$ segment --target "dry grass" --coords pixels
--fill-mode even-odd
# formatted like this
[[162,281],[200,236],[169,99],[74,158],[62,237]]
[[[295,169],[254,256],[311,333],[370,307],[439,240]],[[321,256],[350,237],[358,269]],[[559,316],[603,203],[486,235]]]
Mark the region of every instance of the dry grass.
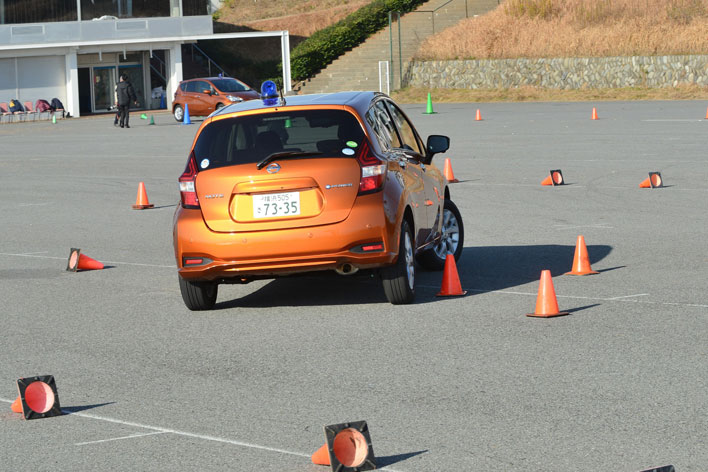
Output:
[[502,101],[517,102],[545,102],[560,101],[564,102],[581,101],[615,101],[644,100],[708,100],[708,88],[695,85],[681,85],[674,88],[670,87],[653,89],[645,88],[597,89],[566,90],[546,89],[531,87],[524,87],[512,89],[479,89],[475,90],[465,89],[435,89],[407,88],[391,93],[394,99],[402,103],[426,103],[429,91],[434,103],[439,102],[459,103],[482,102],[498,102]]
[[315,11],[287,16],[251,21],[244,24],[255,30],[265,31],[282,30],[288,30],[291,35],[308,37],[315,32],[337,22],[368,3],[370,3],[366,1],[361,2],[352,2],[323,10]]
[[370,0],[226,0],[219,13],[219,21],[234,24],[246,26],[252,29],[264,31],[277,30],[289,30],[291,35],[305,37],[336,22],[370,2]]
[[479,17],[467,19],[426,40],[418,51],[417,59],[428,60],[471,59],[533,57],[582,57],[682,54],[708,54],[708,0],[507,0],[493,11]]

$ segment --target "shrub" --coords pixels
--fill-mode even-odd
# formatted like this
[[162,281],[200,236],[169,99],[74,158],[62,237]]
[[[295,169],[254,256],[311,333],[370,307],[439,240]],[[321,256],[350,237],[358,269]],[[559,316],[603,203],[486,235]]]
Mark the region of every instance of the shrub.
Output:
[[345,52],[357,46],[363,42],[370,36],[388,25],[388,11],[399,11],[403,13],[411,11],[427,0],[376,0],[351,14],[342,20],[324,29],[318,31],[294,48],[291,53],[291,75],[293,80],[299,81],[310,77],[330,63]]

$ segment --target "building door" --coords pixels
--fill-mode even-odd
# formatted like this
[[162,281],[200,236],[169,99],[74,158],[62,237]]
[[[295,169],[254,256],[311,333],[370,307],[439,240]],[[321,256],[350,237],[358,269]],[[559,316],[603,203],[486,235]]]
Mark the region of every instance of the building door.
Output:
[[91,69],[87,67],[82,68],[78,68],[79,94],[79,109],[81,114],[85,114],[92,113],[93,109],[92,105],[91,84]]
[[145,99],[143,73],[143,69],[141,65],[121,65],[119,67],[119,73],[127,75],[129,80],[132,85],[137,98],[138,98],[138,106],[131,102],[131,108],[137,108],[141,109],[146,108],[145,103]]
[[116,69],[114,65],[107,67],[93,67],[93,111],[96,113],[111,111],[115,105],[116,75]]

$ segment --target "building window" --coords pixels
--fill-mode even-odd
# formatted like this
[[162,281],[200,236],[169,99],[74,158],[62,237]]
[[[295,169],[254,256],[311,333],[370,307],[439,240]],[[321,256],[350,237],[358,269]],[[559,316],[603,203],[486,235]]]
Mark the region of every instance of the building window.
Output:
[[90,20],[106,16],[120,18],[170,17],[170,0],[81,0],[81,4],[82,20]]
[[50,22],[73,21],[77,21],[77,4],[76,0],[5,0],[0,3],[0,24],[39,23]]
[[210,9],[210,0],[182,0],[183,16],[192,16],[207,15],[211,14]]

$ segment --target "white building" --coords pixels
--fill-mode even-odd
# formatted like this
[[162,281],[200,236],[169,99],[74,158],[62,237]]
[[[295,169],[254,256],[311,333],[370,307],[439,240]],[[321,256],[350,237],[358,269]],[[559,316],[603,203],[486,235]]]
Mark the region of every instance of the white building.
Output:
[[211,14],[219,2],[212,0],[0,0],[0,103],[19,98],[20,102],[59,98],[72,116],[109,110],[113,106],[114,88],[119,74],[127,73],[139,97],[140,108],[154,108],[156,104],[151,98],[152,77],[163,75],[166,85],[166,103],[169,108],[175,91],[182,78],[181,44],[203,39],[263,36],[282,36],[284,82],[289,90],[289,40],[287,32],[243,33],[214,35]]

